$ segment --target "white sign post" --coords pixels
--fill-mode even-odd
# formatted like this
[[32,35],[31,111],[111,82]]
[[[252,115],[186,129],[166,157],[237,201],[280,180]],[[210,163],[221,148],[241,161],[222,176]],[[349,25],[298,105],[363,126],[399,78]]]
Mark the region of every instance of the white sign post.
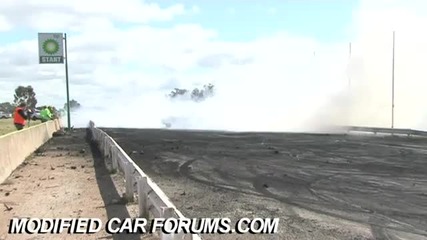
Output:
[[69,92],[68,69],[68,62],[67,55],[68,57],[67,48],[67,39],[66,34],[60,33],[38,33],[39,49],[39,64],[65,64],[66,89],[67,101],[67,108],[68,128],[70,131],[71,127],[70,115]]

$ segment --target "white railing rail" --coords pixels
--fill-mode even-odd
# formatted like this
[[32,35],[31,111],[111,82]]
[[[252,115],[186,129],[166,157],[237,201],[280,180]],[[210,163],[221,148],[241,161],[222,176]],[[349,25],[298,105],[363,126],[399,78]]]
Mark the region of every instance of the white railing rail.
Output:
[[[124,194],[128,201],[134,201],[135,192],[138,200],[139,212],[139,217],[149,219],[150,213],[155,218],[185,218],[183,214],[178,210],[161,189],[146,175],[114,140],[105,132],[95,127],[95,124],[91,121],[89,124],[89,128],[92,134],[92,138],[97,144],[104,158],[110,158],[112,169],[123,173],[125,178],[125,194]],[[181,239],[201,240],[200,236],[196,234],[188,234],[181,232],[177,234],[161,234],[160,236],[162,240],[174,240]]]
[[411,136],[423,136],[423,137],[427,136],[427,132],[425,131],[416,130],[412,129],[392,128],[373,127],[355,126],[345,126],[342,128],[348,132],[370,132],[375,134],[379,133],[392,134],[397,134]]

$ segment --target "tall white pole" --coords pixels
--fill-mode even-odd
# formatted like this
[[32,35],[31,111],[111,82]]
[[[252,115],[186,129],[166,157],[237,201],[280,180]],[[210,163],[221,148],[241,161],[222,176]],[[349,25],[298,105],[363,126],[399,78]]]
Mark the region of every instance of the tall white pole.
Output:
[[351,82],[351,60],[352,48],[352,44],[350,41],[349,46],[349,52],[348,67],[348,82],[349,88],[350,90]]
[[394,106],[395,108],[394,101],[394,94],[395,96],[394,90],[395,72],[395,31],[393,31],[393,40],[392,57],[392,117],[391,128],[394,128]]

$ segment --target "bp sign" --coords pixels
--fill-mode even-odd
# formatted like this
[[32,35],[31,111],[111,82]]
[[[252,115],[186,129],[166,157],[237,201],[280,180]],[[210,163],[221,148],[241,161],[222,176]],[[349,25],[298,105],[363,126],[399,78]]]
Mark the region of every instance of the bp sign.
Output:
[[63,64],[64,62],[63,38],[63,33],[40,33],[38,34],[39,46],[39,63],[42,64]]

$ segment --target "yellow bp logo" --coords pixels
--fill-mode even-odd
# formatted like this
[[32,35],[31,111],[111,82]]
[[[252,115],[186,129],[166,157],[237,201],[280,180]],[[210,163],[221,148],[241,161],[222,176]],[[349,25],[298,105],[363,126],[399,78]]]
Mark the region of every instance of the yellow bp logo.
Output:
[[56,54],[59,50],[59,46],[58,42],[53,39],[47,39],[43,44],[43,48],[44,52],[51,55]]

